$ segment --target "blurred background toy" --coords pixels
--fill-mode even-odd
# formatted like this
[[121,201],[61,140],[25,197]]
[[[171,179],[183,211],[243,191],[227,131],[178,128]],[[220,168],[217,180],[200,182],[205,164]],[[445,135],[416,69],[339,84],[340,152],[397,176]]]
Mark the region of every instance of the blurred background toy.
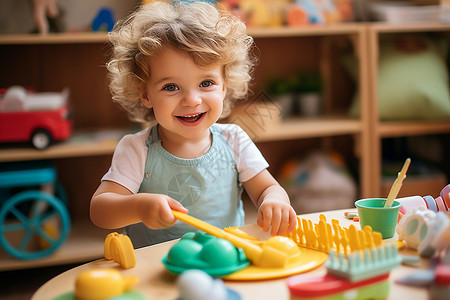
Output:
[[33,147],[40,150],[48,148],[53,141],[61,141],[69,138],[71,131],[71,122],[69,119],[69,113],[68,102],[69,92],[67,89],[59,93],[35,93],[28,91],[23,87],[15,86],[6,89],[4,95],[0,95],[0,143],[11,142],[30,142]]
[[91,26],[92,31],[104,31],[111,32],[113,28],[116,21],[113,10],[110,8],[106,7],[102,7],[98,12],[94,19],[92,23],[92,28]]
[[41,34],[46,34],[50,32],[61,32],[65,30],[64,25],[61,18],[63,13],[59,5],[58,0],[32,0],[33,12],[33,19],[37,27],[37,32]]
[[105,8],[113,13],[115,20],[122,19],[129,15],[141,1],[136,0],[132,1],[114,0],[79,0],[75,1],[69,0],[19,0],[17,1],[0,1],[0,34],[26,34],[33,33],[46,34],[67,32],[71,33],[76,32],[87,32],[92,30],[93,21],[99,14]]
[[302,159],[292,159],[285,162],[282,167],[280,173],[280,182],[285,188],[291,200],[292,205],[297,212],[305,213],[319,211],[325,207],[328,209],[338,209],[352,207],[356,196],[356,185],[349,173],[345,165],[343,158],[337,153],[331,153],[315,152]]
[[67,239],[70,229],[70,218],[66,207],[67,201],[64,190],[57,180],[56,170],[49,161],[32,161],[28,162],[0,163],[0,245],[11,255],[20,259],[37,259],[45,257],[56,251]]

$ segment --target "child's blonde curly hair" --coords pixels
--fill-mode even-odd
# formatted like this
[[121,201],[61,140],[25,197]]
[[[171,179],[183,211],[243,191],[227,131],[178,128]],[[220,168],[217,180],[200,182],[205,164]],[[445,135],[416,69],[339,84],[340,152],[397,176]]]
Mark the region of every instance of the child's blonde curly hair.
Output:
[[110,89],[114,100],[127,110],[132,120],[142,122],[154,121],[153,110],[146,108],[141,102],[138,95],[145,90],[145,84],[151,75],[146,61],[147,57],[157,54],[163,45],[170,45],[189,54],[197,65],[206,66],[218,63],[224,65],[224,76],[227,83],[227,93],[225,97],[222,117],[228,115],[235,101],[245,97],[248,91],[248,85],[251,78],[250,74],[253,67],[254,59],[249,53],[254,40],[246,34],[246,27],[241,21],[227,12],[217,10],[213,5],[202,2],[169,4],[165,2],[156,1],[142,6],[132,13],[128,19],[117,24],[109,36],[113,46],[113,56],[107,65],[110,77]]

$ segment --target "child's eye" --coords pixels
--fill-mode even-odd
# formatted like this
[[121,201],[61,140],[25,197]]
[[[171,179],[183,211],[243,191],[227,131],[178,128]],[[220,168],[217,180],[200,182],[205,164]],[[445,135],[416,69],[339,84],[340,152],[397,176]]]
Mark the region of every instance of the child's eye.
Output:
[[201,82],[200,87],[208,87],[214,84],[214,82],[210,80],[206,80],[206,81]]
[[163,89],[164,90],[171,91],[169,92],[175,91],[179,89],[175,84],[168,84],[164,86]]

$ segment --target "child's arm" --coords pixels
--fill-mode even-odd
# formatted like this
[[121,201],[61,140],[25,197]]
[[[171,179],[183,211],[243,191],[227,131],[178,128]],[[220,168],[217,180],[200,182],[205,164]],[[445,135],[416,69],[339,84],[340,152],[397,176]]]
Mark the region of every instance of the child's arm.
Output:
[[173,209],[186,213],[188,210],[182,206],[179,202],[165,195],[161,194],[138,193],[134,194],[121,185],[111,181],[102,181],[91,199],[90,208],[90,217],[93,223],[101,228],[114,229],[137,223],[142,222],[148,227],[154,229],[166,228],[175,224],[176,220],[171,211]]
[[249,196],[258,208],[257,224],[265,231],[269,231],[271,226],[271,235],[281,235],[285,233],[287,228],[289,232],[295,229],[297,222],[296,213],[290,204],[288,196],[286,192],[272,176],[267,169],[265,169],[255,176],[243,184]]

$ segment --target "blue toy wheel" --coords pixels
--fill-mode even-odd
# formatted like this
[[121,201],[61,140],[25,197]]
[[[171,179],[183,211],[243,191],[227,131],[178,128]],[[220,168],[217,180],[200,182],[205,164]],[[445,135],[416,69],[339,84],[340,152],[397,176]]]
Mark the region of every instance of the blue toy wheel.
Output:
[[[2,206],[0,210],[0,244],[9,254],[20,259],[37,259],[42,258],[51,254],[67,239],[70,229],[70,218],[66,208],[59,199],[52,195],[47,193],[35,190],[28,190],[17,194],[6,201]],[[59,226],[58,233],[51,233],[46,231],[45,226],[57,220]],[[36,239],[40,239],[46,244],[46,248],[32,247],[36,244]]]

